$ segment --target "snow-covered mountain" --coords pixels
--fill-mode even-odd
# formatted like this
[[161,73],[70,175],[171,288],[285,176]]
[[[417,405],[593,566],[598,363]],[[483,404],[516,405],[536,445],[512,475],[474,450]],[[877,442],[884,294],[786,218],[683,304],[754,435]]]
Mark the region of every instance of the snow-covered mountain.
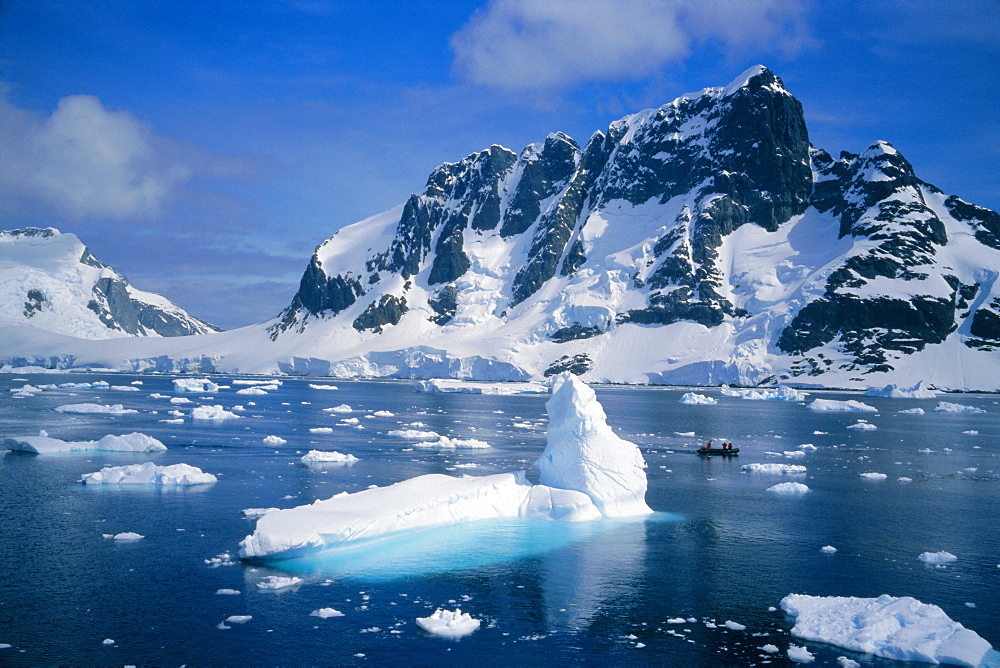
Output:
[[69,336],[87,339],[102,339],[133,336],[178,336],[219,331],[216,327],[193,317],[165,297],[136,289],[118,271],[96,259],[76,236],[50,228],[29,228],[21,230],[0,231],[0,325],[24,325]]
[[456,359],[450,372],[477,377],[538,377],[569,369],[592,380],[708,384],[726,382],[753,384],[783,380],[849,386],[890,377],[936,378],[947,387],[996,387],[964,382],[965,376],[999,369],[994,351],[1000,344],[1000,216],[920,181],[905,158],[887,142],[877,141],[858,155],[842,152],[837,158],[810,145],[801,105],[770,70],[756,65],[724,88],[710,88],[616,121],[582,147],[561,132],[516,153],[498,145],[432,171],[424,191],[394,209],[340,230],[316,249],[293,300],[268,331],[272,340],[301,351],[284,369],[295,372],[419,375],[427,355]]
[[943,389],[1000,390],[1000,215],[962,200],[920,180],[907,160],[887,142],[877,141],[859,154],[841,152],[837,157],[811,146],[801,105],[770,70],[756,65],[725,87],[706,89],[614,122],[582,146],[559,132],[516,153],[498,145],[433,170],[423,191],[393,209],[342,229],[316,248],[290,304],[273,322],[221,334],[83,345],[56,337],[42,341],[15,327],[0,333],[0,362],[110,365],[125,369],[197,370],[415,378],[444,377],[507,380],[542,378],[567,369],[590,381],[711,385],[789,383],[857,388],[924,381]]

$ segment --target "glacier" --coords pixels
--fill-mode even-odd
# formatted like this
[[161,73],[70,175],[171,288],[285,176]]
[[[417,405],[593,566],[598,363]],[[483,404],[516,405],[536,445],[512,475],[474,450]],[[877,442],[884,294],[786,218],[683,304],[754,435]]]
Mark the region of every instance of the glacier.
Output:
[[633,517],[653,513],[644,500],[646,489],[645,463],[636,445],[619,438],[607,424],[606,416],[592,389],[568,373],[553,378],[552,394],[546,406],[550,417],[547,445],[538,461],[540,484],[530,484],[523,470],[480,477],[455,477],[439,474],[423,475],[380,488],[373,488],[350,494],[345,492],[307,505],[267,513],[258,519],[254,532],[240,543],[240,556],[245,559],[280,560],[353,545],[413,531],[496,518],[536,518],[579,522],[608,517]]

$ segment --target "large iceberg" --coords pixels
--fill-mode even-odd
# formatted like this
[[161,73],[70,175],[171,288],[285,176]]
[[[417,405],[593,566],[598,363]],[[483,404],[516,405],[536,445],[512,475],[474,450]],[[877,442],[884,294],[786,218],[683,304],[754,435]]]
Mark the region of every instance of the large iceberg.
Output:
[[156,485],[163,486],[186,486],[204,484],[209,484],[217,482],[216,476],[204,472],[199,468],[182,463],[164,466],[158,466],[150,461],[146,463],[104,468],[97,472],[84,474],[80,481],[84,484]]
[[825,597],[792,594],[782,599],[781,608],[797,620],[790,633],[796,637],[829,644],[894,660],[975,666],[981,663],[992,645],[977,634],[951,619],[937,606],[923,603],[911,597],[893,597],[885,594],[877,598]]
[[255,531],[241,542],[240,557],[283,559],[398,533],[493,518],[516,517],[579,521],[652,513],[643,498],[646,490],[645,463],[636,445],[618,438],[606,423],[606,417],[592,389],[568,374],[556,378],[547,406],[550,417],[547,447],[538,461],[541,484],[530,485],[523,470],[481,477],[455,477],[439,474],[424,475],[381,488],[371,488],[352,494],[344,493],[303,506],[268,513],[258,520]]
[[46,435],[6,437],[0,440],[0,448],[42,454],[61,452],[98,450],[103,451],[147,452],[162,451],[168,449],[160,441],[143,433],[135,432],[119,436],[107,435],[96,441],[66,441],[50,437]]

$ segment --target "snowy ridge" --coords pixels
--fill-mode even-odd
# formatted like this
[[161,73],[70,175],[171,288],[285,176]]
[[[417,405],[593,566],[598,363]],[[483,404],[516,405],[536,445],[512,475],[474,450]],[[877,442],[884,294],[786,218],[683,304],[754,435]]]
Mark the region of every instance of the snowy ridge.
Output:
[[424,189],[393,209],[342,229],[316,248],[290,305],[272,322],[231,332],[147,344],[134,341],[113,347],[0,331],[0,362],[49,366],[100,364],[128,370],[206,370],[348,377],[439,378],[492,381],[540,380],[568,370],[591,382],[758,386],[911,387],[922,381],[926,389],[1000,390],[1000,215],[946,194],[919,179],[899,150],[880,140],[860,153],[831,154],[810,145],[801,105],[769,69],[755,65],[727,85],[681,96],[668,104],[624,117],[595,133],[583,147],[558,131],[518,153],[497,145],[434,169]]
[[54,228],[29,228],[22,230],[0,231],[0,325],[26,325],[40,329],[86,339],[99,339],[132,336],[176,336],[213,332],[216,328],[193,317],[165,297],[136,289],[118,272],[96,259],[75,235],[61,233]]

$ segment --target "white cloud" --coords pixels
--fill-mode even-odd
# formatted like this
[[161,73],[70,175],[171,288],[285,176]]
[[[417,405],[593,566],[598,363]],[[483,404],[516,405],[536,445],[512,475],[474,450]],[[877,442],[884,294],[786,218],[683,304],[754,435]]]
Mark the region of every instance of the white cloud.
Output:
[[28,207],[42,207],[73,219],[150,217],[158,214],[176,187],[193,176],[192,168],[182,162],[165,160],[158,149],[163,140],[153,134],[148,126],[126,112],[107,110],[98,98],[87,95],[73,95],[61,99],[48,117],[23,110],[0,97],[0,208],[7,211]]
[[803,21],[804,0],[491,0],[486,8],[476,13],[451,39],[456,70],[471,82],[508,89],[539,89],[564,87],[587,81],[604,81],[641,78],[657,71],[667,63],[683,60],[699,42],[716,39],[733,48],[758,47],[773,51],[795,50],[809,40]]

